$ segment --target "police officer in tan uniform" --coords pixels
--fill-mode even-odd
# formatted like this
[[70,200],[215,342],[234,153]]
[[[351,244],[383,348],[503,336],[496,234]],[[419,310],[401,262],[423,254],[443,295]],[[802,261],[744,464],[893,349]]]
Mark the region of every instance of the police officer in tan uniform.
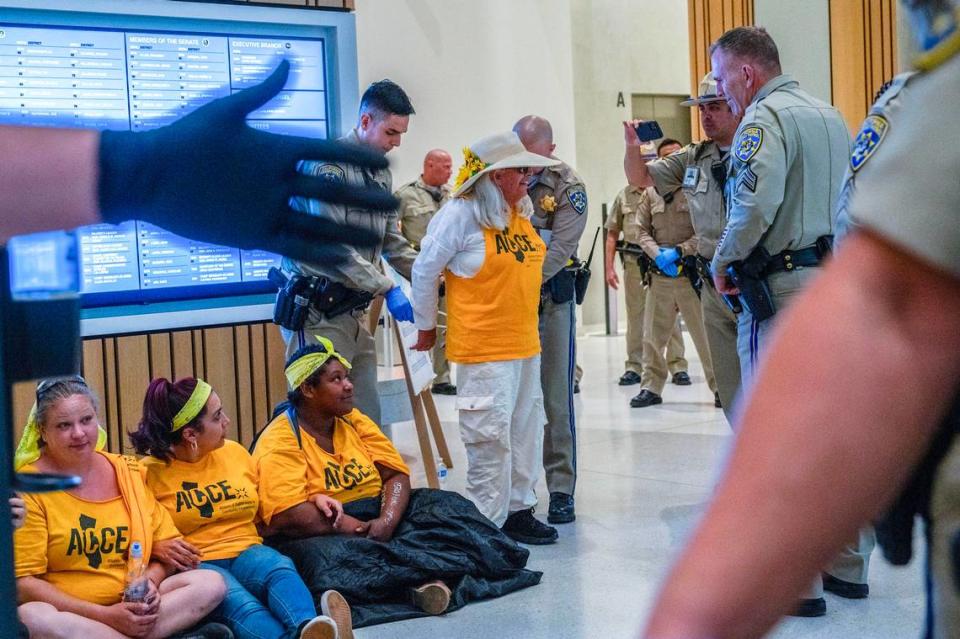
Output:
[[[639,212],[639,245],[648,258],[650,284],[647,290],[644,315],[644,335],[642,389],[630,402],[631,407],[645,407],[662,403],[661,396],[667,373],[663,352],[670,333],[677,320],[678,308],[690,333],[702,364],[709,389],[716,395],[716,381],[704,331],[702,312],[696,290],[682,260],[683,255],[694,255],[698,243],[691,220],[687,199],[677,190],[660,195],[654,187],[647,187]],[[682,149],[678,141],[664,138],[658,146],[658,155],[663,158]]]
[[[334,221],[363,227],[383,240],[372,247],[358,248],[343,244],[342,251],[348,258],[341,263],[315,264],[284,258],[282,265],[286,274],[312,277],[317,291],[303,327],[296,331],[281,329],[287,348],[287,357],[304,345],[316,342],[316,335],[330,339],[338,352],[351,361],[357,407],[379,424],[380,419],[375,342],[367,327],[365,310],[373,296],[384,295],[391,314],[399,321],[413,321],[412,307],[402,291],[380,268],[381,253],[404,277],[409,277],[416,253],[400,232],[396,212],[385,214],[298,197],[294,202],[295,208]],[[358,125],[340,140],[347,143],[367,146],[385,153],[399,145],[414,109],[403,89],[387,79],[372,84],[361,97]],[[308,174],[323,177],[335,183],[376,186],[392,192],[392,177],[389,169],[371,170],[343,163],[304,162],[301,170]]]
[[[415,250],[419,252],[420,242],[426,233],[427,227],[435,214],[450,196],[450,189],[447,184],[452,171],[452,160],[450,155],[442,149],[435,149],[428,152],[424,159],[422,172],[418,179],[408,183],[399,188],[394,195],[400,200],[399,213],[400,231]],[[436,394],[456,395],[456,387],[451,383],[450,368],[445,355],[445,329],[438,327],[437,341],[432,351],[434,374],[432,392]],[[445,298],[440,299],[438,326],[446,323],[446,307]]]
[[[729,160],[729,152],[740,118],[733,114],[723,98],[718,97],[712,73],[708,73],[700,83],[698,97],[680,103],[686,106],[697,106],[707,140],[686,146],[679,152],[649,163],[644,160],[640,143],[632,128],[640,122],[625,123],[625,169],[630,182],[639,186],[656,186],[659,193],[669,193],[681,188],[690,208],[691,219],[696,235],[696,254],[686,261],[688,266],[695,265],[701,278],[700,299],[706,335],[717,384],[718,406],[722,406],[729,421],[732,417],[733,402],[740,385],[740,366],[737,348],[737,319],[730,304],[724,301],[714,287],[709,268],[718,241],[726,222],[723,192]],[[739,301],[731,300],[735,308]]]
[[[541,377],[547,421],[545,429],[543,459],[550,499],[548,518],[549,523],[567,523],[575,520],[574,492],[576,483],[576,431],[573,398],[575,370],[576,336],[573,263],[577,255],[578,244],[587,220],[587,194],[582,180],[570,166],[561,163],[541,170],[534,169],[528,185],[528,193],[534,208],[532,223],[547,246],[543,270],[543,289],[540,318],[541,360]],[[551,157],[555,148],[550,122],[532,114],[521,119],[512,128],[528,151]]]
[[[626,334],[627,358],[624,373],[617,382],[621,387],[641,383],[643,346],[643,317],[646,297],[645,293],[646,285],[641,271],[639,255],[629,251],[639,251],[639,212],[642,201],[646,198],[645,189],[628,185],[616,196],[605,226],[607,233],[605,247],[607,269],[605,282],[616,291],[619,287],[620,281],[613,265],[618,243],[622,233],[625,251],[621,252],[627,325]],[[668,369],[675,384],[684,378],[690,384],[681,331],[678,321],[667,343],[666,358]]]
[[915,514],[924,516],[927,546],[918,559],[927,571],[928,604],[924,637],[944,639],[960,636],[960,594],[958,590],[960,527],[960,402],[957,383],[960,368],[960,181],[946,177],[960,175],[960,146],[944,143],[944,134],[956,127],[956,106],[960,101],[960,33],[956,2],[914,0],[902,3],[916,14],[923,52],[915,63],[920,73],[898,78],[880,98],[859,130],[847,167],[848,178],[840,214],[853,224],[834,255],[779,327],[777,337],[743,413],[742,429],[709,510],[662,591],[643,638],[761,637],[792,604],[797,593],[855,531],[892,503],[899,523],[884,542],[885,555],[897,564],[907,562],[913,552]]
[[[728,223],[720,239],[711,267],[716,288],[724,294],[740,293],[727,269],[759,263],[759,277],[738,276],[753,287],[758,282],[767,288],[775,314],[760,320],[745,289],[740,296],[745,308],[738,318],[738,348],[744,385],[749,385],[773,327],[794,298],[816,276],[832,241],[836,205],[850,151],[850,138],[840,111],[804,92],[790,76],[782,74],[776,45],[765,29],[754,27],[738,27],[723,34],[711,47],[711,60],[719,94],[725,97],[735,113],[744,113],[735,137],[727,186]],[[823,588],[846,591],[842,584],[865,584],[869,559],[873,546],[872,531],[866,530],[825,573],[831,578],[824,585],[819,578],[793,614],[800,616],[820,616],[826,612]]]

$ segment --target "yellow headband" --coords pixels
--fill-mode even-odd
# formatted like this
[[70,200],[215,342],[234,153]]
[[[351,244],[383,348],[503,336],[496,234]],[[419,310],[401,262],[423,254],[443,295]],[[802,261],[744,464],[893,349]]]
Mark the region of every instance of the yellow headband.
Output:
[[285,370],[286,377],[291,389],[295,390],[301,385],[317,370],[321,367],[331,358],[336,358],[343,364],[346,369],[351,370],[351,365],[347,360],[334,350],[334,346],[330,340],[324,337],[315,335],[315,339],[325,348],[327,352],[315,352],[309,353],[292,362]]
[[[17,470],[38,460],[41,456],[40,441],[40,430],[36,414],[37,406],[35,402],[31,409],[14,457],[14,469]],[[98,434],[96,446],[96,450],[101,450],[105,447],[107,440],[107,432],[98,424]]]
[[178,431],[200,414],[209,398],[212,391],[211,386],[201,379],[197,378],[197,385],[186,403],[173,418],[172,423],[172,432]]

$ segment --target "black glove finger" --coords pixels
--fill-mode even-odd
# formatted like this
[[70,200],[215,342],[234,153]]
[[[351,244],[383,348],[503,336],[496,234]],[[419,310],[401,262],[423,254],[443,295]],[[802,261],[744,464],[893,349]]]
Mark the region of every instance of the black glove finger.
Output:
[[341,142],[291,136],[283,136],[295,160],[309,160],[318,161],[343,162],[375,169],[387,168],[390,164],[384,154],[355,144],[347,144]]
[[251,112],[259,108],[265,104],[282,90],[288,78],[290,66],[289,60],[284,59],[268,77],[258,84],[240,91],[232,95],[211,103],[225,110],[228,114],[241,119]]
[[280,234],[284,236],[295,237],[314,244],[326,243],[345,244],[356,246],[371,246],[381,241],[382,237],[370,229],[336,223],[317,216],[291,211],[284,219]]
[[363,188],[342,183],[323,178],[298,174],[293,181],[293,187],[291,195],[312,198],[335,204],[344,204],[366,209],[389,211],[395,210],[400,202],[386,190],[378,188]]
[[348,260],[350,256],[346,248],[339,244],[311,241],[299,236],[288,234],[283,234],[273,242],[270,250],[281,254],[292,259],[319,265],[333,265],[342,263]]

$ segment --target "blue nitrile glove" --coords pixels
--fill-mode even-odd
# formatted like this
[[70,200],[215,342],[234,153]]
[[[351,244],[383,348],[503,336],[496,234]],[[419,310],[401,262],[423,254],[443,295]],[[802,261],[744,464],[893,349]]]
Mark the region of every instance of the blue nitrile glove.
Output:
[[266,133],[245,125],[246,116],[269,101],[283,88],[289,74],[289,63],[284,60],[264,82],[232,95],[212,101],[169,126],[143,133],[104,131],[100,136],[98,201],[103,221],[116,224],[133,218],[148,221],[184,237],[246,249],[257,248],[316,263],[333,262],[343,259],[343,249],[332,244],[371,245],[382,239],[371,232],[337,224],[291,209],[289,202],[294,195],[374,209],[394,209],[398,202],[381,189],[360,188],[298,173],[296,169],[299,160],[340,161],[376,168],[388,166],[384,155],[353,145],[315,139]]
[[667,275],[671,277],[678,277],[678,269],[676,264],[680,258],[679,251],[675,248],[665,249],[660,247],[660,251],[655,260],[657,267]]
[[385,299],[389,310],[392,316],[398,321],[414,322],[413,310],[409,300],[399,286],[395,286],[385,293]]

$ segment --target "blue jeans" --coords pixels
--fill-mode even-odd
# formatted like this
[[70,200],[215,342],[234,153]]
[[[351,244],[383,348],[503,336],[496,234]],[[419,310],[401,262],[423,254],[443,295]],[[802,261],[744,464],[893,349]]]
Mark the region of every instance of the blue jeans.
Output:
[[301,624],[317,615],[312,596],[299,575],[290,559],[272,548],[259,544],[250,547],[234,558],[203,562],[199,567],[214,570],[223,576],[227,587],[225,598],[212,615],[227,625],[239,639],[283,639],[295,636]]

